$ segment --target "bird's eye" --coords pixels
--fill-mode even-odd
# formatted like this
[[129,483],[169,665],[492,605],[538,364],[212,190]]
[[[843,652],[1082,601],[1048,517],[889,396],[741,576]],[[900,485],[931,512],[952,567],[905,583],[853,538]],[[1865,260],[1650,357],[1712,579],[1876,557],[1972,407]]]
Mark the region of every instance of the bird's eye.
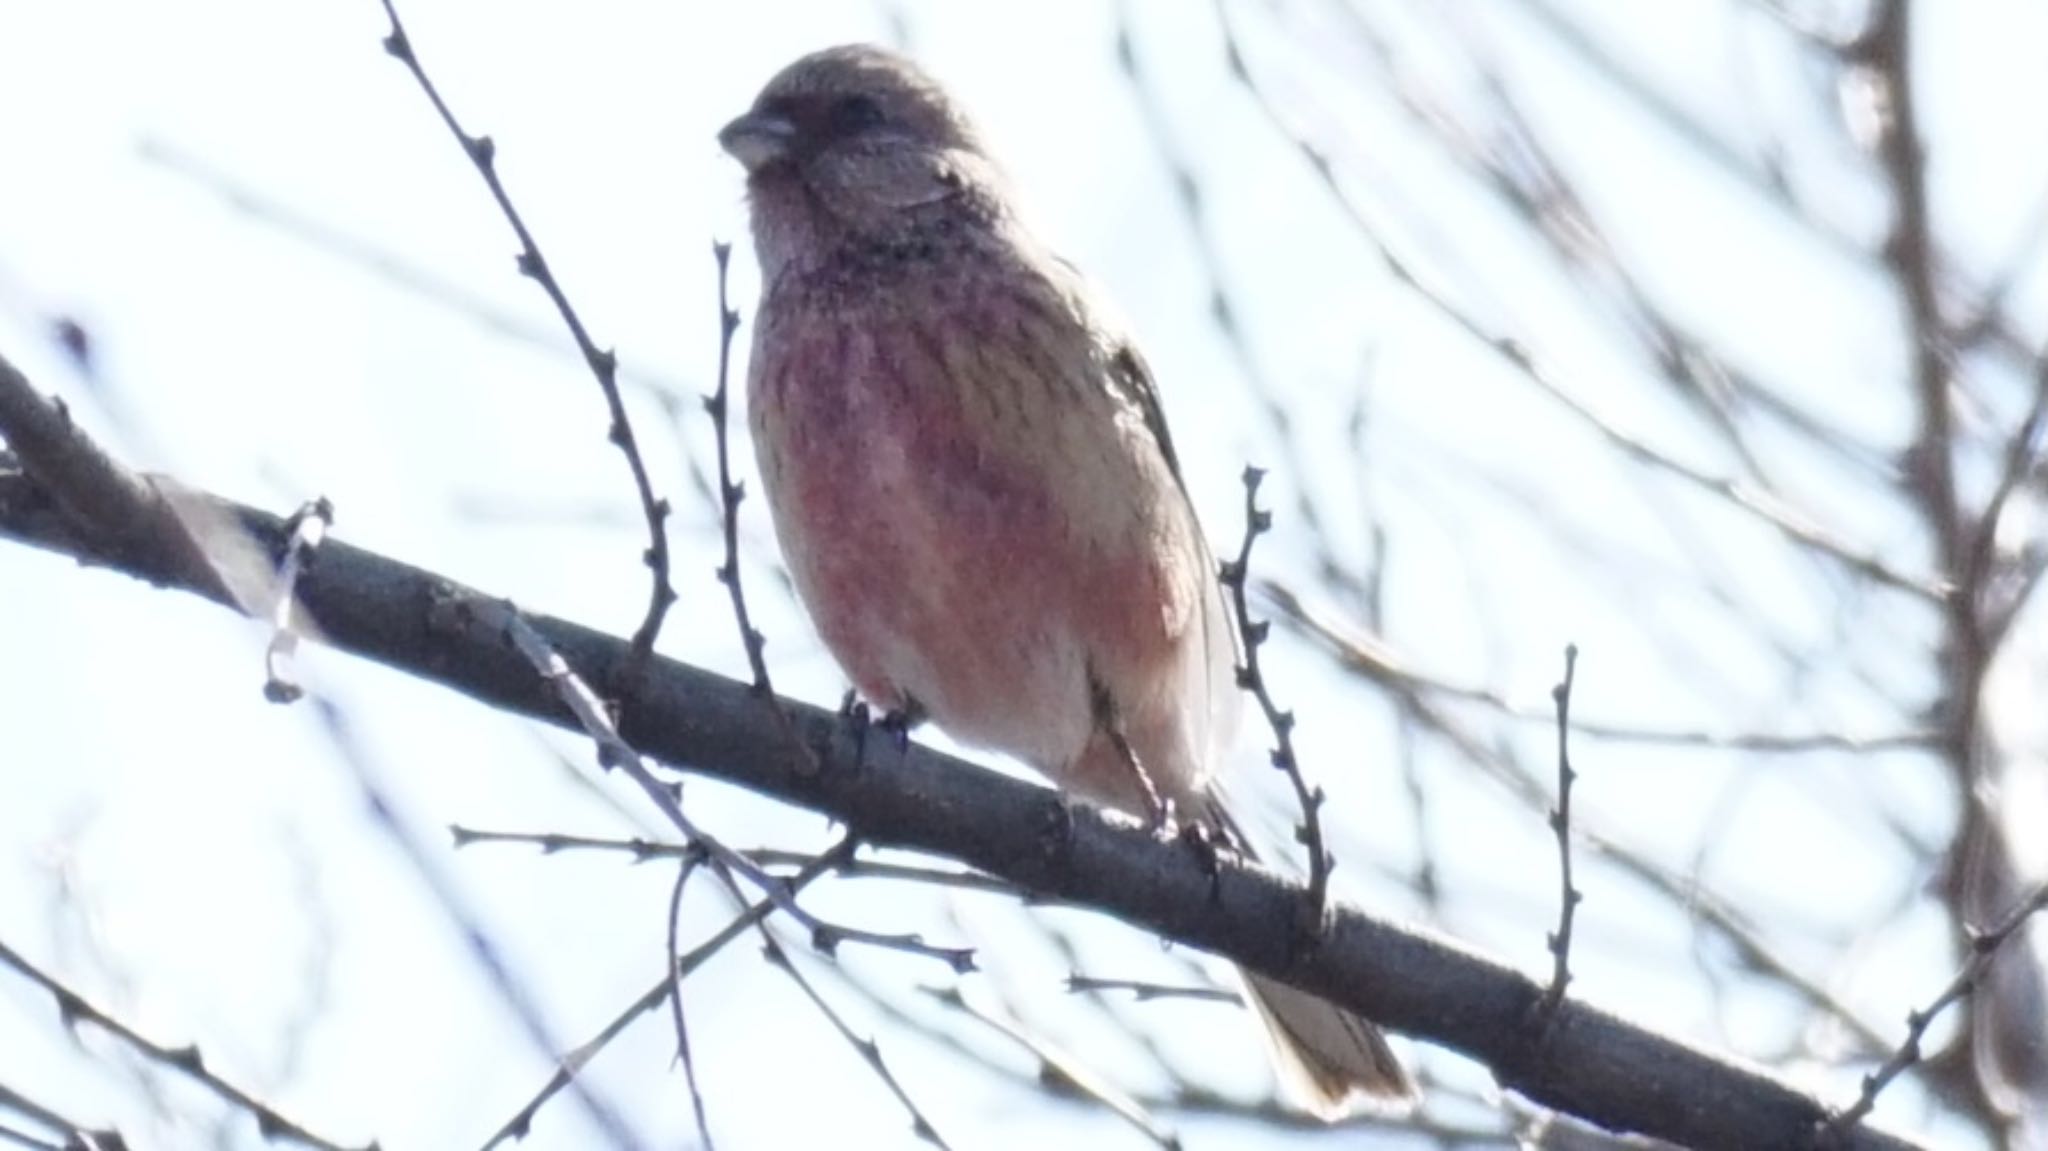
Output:
[[880,105],[871,97],[861,94],[853,94],[839,97],[832,105],[831,114],[834,126],[839,132],[848,133],[864,130],[882,123],[885,117]]

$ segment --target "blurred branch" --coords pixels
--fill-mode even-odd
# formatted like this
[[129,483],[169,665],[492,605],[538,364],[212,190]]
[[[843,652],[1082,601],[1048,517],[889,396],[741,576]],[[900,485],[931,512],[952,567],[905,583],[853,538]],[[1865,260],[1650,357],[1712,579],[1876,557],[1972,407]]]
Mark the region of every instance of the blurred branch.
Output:
[[[346,1145],[321,1137],[210,1068],[197,1046],[169,1047],[147,1038],[37,966],[5,943],[0,941],[0,965],[11,969],[55,998],[60,1017],[68,1028],[85,1022],[109,1034],[153,1064],[176,1071],[226,1103],[253,1118],[266,1139],[291,1143],[321,1151],[349,1151]],[[363,1151],[377,1151],[375,1142],[363,1145]],[[85,1134],[80,1128],[70,1128],[68,1135]]]
[[[1982,588],[1988,598],[2002,574],[1999,570],[1998,531],[2009,501],[2042,462],[2041,434],[2048,425],[2048,348],[2042,349],[2035,366],[2034,395],[2026,416],[2008,439],[1997,484],[1980,516],[1966,555],[1967,573],[1964,586]],[[1994,656],[2032,591],[2032,581],[2024,577],[2006,588],[2002,600],[1984,605],[1983,629],[1987,660]]]
[[[1806,973],[1722,898],[1693,879],[1589,827],[1581,820],[1573,832],[1588,849],[1718,934],[1735,951],[1740,964],[1775,981],[1842,1024],[1870,1050],[1883,1050],[1889,1042],[1819,979]],[[1518,771],[1502,754],[1456,720],[1447,709],[1418,687],[1395,678],[1385,683],[1402,709],[1424,729],[1444,739],[1469,762],[1532,811],[1543,811],[1551,799],[1529,774]],[[1573,730],[1587,730],[1576,723]]]
[[[1943,889],[1955,929],[1967,946],[1978,946],[1971,927],[1999,912],[2023,888],[1983,791],[1993,747],[1982,725],[1983,690],[1995,650],[1990,624],[1999,611],[1989,600],[1990,573],[1981,545],[2001,501],[1997,493],[1979,516],[1966,509],[1959,479],[1961,442],[1952,398],[1957,368],[1954,335],[1941,311],[1924,145],[1920,132],[1914,72],[1913,11],[1904,0],[1881,0],[1861,33],[1840,50],[1845,63],[1868,71],[1877,156],[1891,191],[1895,218],[1883,249],[1909,332],[1908,385],[1918,404],[1918,427],[1908,457],[1908,488],[1952,593],[1945,599],[1940,647],[1942,751],[1962,802],[1945,869]],[[2011,1129],[2013,1096],[2048,1097],[2048,1065],[2039,1043],[2048,1021],[2039,987],[2048,963],[2025,938],[2008,962],[2024,965],[2024,978],[2014,980],[2015,995],[1999,987],[1973,1001],[1956,1046],[1972,1053],[1974,1108],[1988,1122]],[[2030,413],[2008,449],[2008,469],[2032,449],[2025,441],[2040,418]],[[1915,1048],[1924,1023],[1908,1039]]]
[[69,1119],[62,1114],[0,1083],[0,1110],[12,1111],[45,1130],[61,1133],[64,1142],[47,1141],[8,1126],[0,1126],[0,1143],[41,1151],[120,1151],[128,1146],[126,1140],[114,1129],[90,1129]]
[[[419,297],[465,319],[493,336],[555,355],[571,355],[558,330],[501,307],[484,296],[399,252],[291,205],[198,156],[157,138],[145,136],[136,142],[137,156],[220,200],[226,208],[307,247],[373,277],[384,284]],[[622,364],[617,368],[619,382],[645,390],[656,397],[672,400],[690,390],[684,380]]]
[[1064,1050],[1037,1035],[993,1004],[970,998],[961,988],[928,991],[938,1001],[966,1014],[1030,1053],[1039,1063],[1039,1081],[1060,1092],[1081,1096],[1112,1112],[1164,1151],[1181,1151],[1182,1145],[1178,1134],[1162,1124],[1146,1106]]
[[1928,1006],[1908,1012],[1906,1037],[1880,1067],[1864,1077],[1857,1100],[1827,1123],[1827,1134],[1833,1138],[1862,1121],[1875,1106],[1878,1096],[1896,1077],[1923,1057],[1921,1045],[1930,1025],[1950,1007],[1972,995],[2008,941],[2021,932],[2031,918],[2048,907],[2048,885],[2042,885],[1987,929],[1969,931],[1969,957],[1948,985]]
[[[667,1003],[683,979],[776,909],[775,900],[763,899],[746,906],[734,919],[687,953],[669,955],[662,979],[620,1012],[589,1039],[561,1056],[557,1069],[527,1101],[481,1145],[481,1151],[489,1151],[508,1142],[522,1139],[530,1132],[532,1120],[549,1100],[573,1083],[584,1067],[641,1015],[651,1013]],[[818,877],[828,872],[841,853],[836,848],[786,880],[786,891],[792,898]]]
[[858,1034],[795,966],[787,951],[763,928],[758,928],[763,942],[763,954],[770,966],[780,970],[794,982],[813,1006],[857,1054],[911,1117],[913,1133],[922,1140],[944,1151],[951,1151],[951,1145],[946,1141],[887,1064],[875,1039]]
[[[1298,633],[1321,643],[1342,667],[1378,684],[1483,707],[1504,717],[1527,723],[1556,723],[1555,711],[1520,705],[1495,690],[1450,682],[1409,667],[1394,651],[1310,606],[1288,586],[1270,581],[1260,584],[1260,591],[1274,605],[1282,620]],[[1757,732],[1723,732],[1635,727],[1574,718],[1569,730],[1593,738],[1646,745],[1781,754],[1830,752],[1857,755],[1899,751],[1918,752],[1933,749],[1940,739],[1938,731],[1914,731],[1875,736],[1858,736],[1835,732],[1787,733]]]
[[[427,841],[403,815],[399,798],[377,775],[375,757],[347,714],[329,698],[315,694],[309,701],[314,715],[334,752],[347,767],[372,826],[394,850],[449,925],[475,969],[535,1052],[548,1061],[556,1059],[563,1047],[534,987],[515,970],[513,957],[498,942],[482,916],[444,866],[445,855],[429,847]],[[572,1097],[614,1151],[642,1151],[648,1144],[638,1136],[614,1102],[580,1079],[572,1084]]]
[[[1029,893],[1007,882],[974,872],[858,859],[849,851],[817,853],[767,848],[741,849],[738,854],[762,867],[785,866],[809,868],[821,861],[830,861],[833,876],[848,879],[883,879],[991,893],[1029,899]],[[565,851],[586,850],[629,855],[635,863],[657,858],[683,858],[695,850],[692,846],[637,839],[625,840],[547,832],[538,833],[482,830],[456,825],[450,827],[456,848],[479,844],[526,844],[548,854]]]
[[1771,527],[1787,539],[1872,581],[1939,603],[1948,591],[1943,581],[1899,571],[1884,560],[1827,531],[1818,521],[1767,489],[1743,481],[1714,474],[1654,446],[1574,393],[1534,344],[1510,333],[1493,330],[1422,272],[1386,240],[1368,213],[1342,188],[1331,156],[1296,130],[1251,71],[1229,17],[1230,0],[1217,0],[1215,7],[1225,30],[1227,67],[1277,133],[1301,155],[1328,196],[1372,247],[1394,278],[1470,338],[1509,366],[1630,460],[1676,478]]
[[[1799,1147],[1827,1114],[1816,1097],[1757,1069],[1718,1057],[1571,998],[1561,1004],[1539,1048],[1525,1022],[1543,987],[1514,969],[1433,933],[1368,917],[1354,907],[1332,902],[1319,947],[1300,950],[1290,929],[1307,894],[1302,886],[1239,860],[1189,850],[1115,815],[956,758],[911,745],[856,752],[838,712],[785,700],[792,726],[817,763],[791,753],[787,734],[744,684],[659,656],[649,663],[641,697],[621,728],[622,739],[655,758],[833,817],[865,841],[953,858],[1045,895],[1093,908],[1190,946],[1206,949],[1393,1028],[1462,1052],[1487,1066],[1505,1088],[1615,1130],[1636,1131],[1703,1148]],[[301,581],[302,602],[327,642],[516,714],[579,730],[556,685],[510,644],[497,603],[444,577],[329,539]],[[183,550],[95,548],[68,521],[42,486],[67,477],[0,470],[0,534],[232,605],[217,583],[192,570]],[[581,675],[603,679],[633,659],[632,644],[575,624],[539,616],[519,618]],[[280,517],[210,497],[203,502],[219,521],[236,524],[258,554],[280,557],[287,537]],[[10,414],[42,403],[17,372],[0,360],[0,436],[16,437]],[[1913,1142],[1858,1128],[1850,1147],[1899,1151]]]
[[[668,998],[678,1060],[683,1070],[699,1141],[705,1151],[714,1151],[715,1143],[709,1127],[707,1109],[697,1074],[694,1053],[690,1042],[682,986],[683,975],[678,970],[671,982]],[[699,848],[682,857],[669,902],[665,940],[665,962],[670,963],[680,952],[681,911],[687,882],[709,857],[707,852]],[[727,875],[728,886],[738,900],[737,888]]]

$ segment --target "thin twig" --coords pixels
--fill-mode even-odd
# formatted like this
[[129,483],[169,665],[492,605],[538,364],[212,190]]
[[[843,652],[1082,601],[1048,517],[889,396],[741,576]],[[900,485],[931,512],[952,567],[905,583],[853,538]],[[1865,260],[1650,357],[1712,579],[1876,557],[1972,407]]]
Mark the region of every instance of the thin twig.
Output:
[[1272,126],[1303,158],[1334,204],[1346,214],[1395,279],[1484,348],[1508,364],[1629,458],[1670,474],[1773,527],[1790,540],[1826,556],[1868,579],[1937,603],[1946,593],[1946,583],[1897,571],[1880,558],[1833,536],[1812,519],[1773,494],[1741,481],[1712,474],[1657,449],[1574,394],[1528,341],[1492,330],[1454,301],[1443,287],[1430,281],[1383,237],[1373,219],[1344,191],[1330,156],[1294,129],[1263,87],[1252,76],[1229,14],[1229,0],[1215,0],[1215,9],[1225,31],[1226,67]]
[[0,1108],[24,1116],[31,1122],[49,1130],[63,1133],[65,1143],[45,1142],[7,1127],[0,1139],[13,1138],[19,1146],[32,1148],[36,1151],[121,1151],[130,1144],[113,1128],[90,1129],[69,1119],[60,1113],[0,1083]]
[[[705,1151],[714,1151],[715,1145],[709,1129],[706,1107],[698,1080],[685,1017],[682,990],[683,976],[679,968],[674,975],[669,1001],[672,1023],[677,1042],[677,1056],[683,1067],[700,1140]],[[669,903],[665,944],[665,963],[680,955],[679,938],[682,901],[688,880],[706,859],[706,854],[699,848],[685,855],[679,868]]]
[[[135,145],[138,158],[216,198],[221,207],[393,287],[452,312],[488,333],[553,356],[582,358],[576,349],[562,346],[556,327],[531,320],[524,312],[506,307],[415,260],[411,253],[356,232],[294,204],[164,139],[145,135]],[[617,378],[629,389],[637,389],[658,401],[669,402],[689,392],[687,381],[661,372],[620,364]]]
[[91,1145],[83,1142],[84,1137],[76,1133],[67,1134],[67,1142],[73,1146],[67,1147],[47,1140],[4,1124],[0,1124],[0,1144],[27,1149],[31,1151],[72,1151],[72,1147],[89,1149]]
[[[765,958],[789,977],[835,1029],[857,1052],[910,1115],[914,1133],[944,1151],[950,1151],[950,1147],[885,1062],[875,1039],[859,1037],[836,1011],[830,1007],[808,978],[797,969],[780,943],[769,931],[765,922],[757,922],[755,928],[763,946]],[[857,840],[849,833],[824,855],[842,867],[855,860]],[[743,898],[731,874],[714,862],[712,870],[736,900]]]
[[[1573,831],[1583,849],[1590,849],[1675,905],[1687,908],[1692,918],[1715,931],[1734,950],[1739,962],[1754,972],[1776,980],[1852,1032],[1870,1050],[1881,1050],[1889,1045],[1882,1036],[1821,979],[1804,972],[1796,961],[1782,953],[1725,899],[1694,877],[1681,875],[1639,851],[1580,823]],[[1508,762],[1498,749],[1482,741],[1454,719],[1442,705],[1413,688],[1394,681],[1403,710],[1428,731],[1444,739],[1515,800],[1539,812],[1548,808],[1552,797],[1529,776]]]
[[2048,908],[2048,884],[2044,884],[2014,907],[1989,930],[1979,931],[1966,928],[1969,952],[1965,962],[1942,992],[1924,1008],[1907,1012],[1907,1036],[1881,1065],[1863,1078],[1858,1098],[1847,1108],[1828,1119],[1817,1133],[1817,1141],[1822,1147],[1835,1145],[1871,1112],[1880,1094],[1893,1080],[1921,1059],[1921,1044],[1929,1027],[1946,1009],[1970,996],[2008,940],[2012,939],[2033,916]]
[[497,611],[501,630],[598,746],[600,765],[625,772],[688,842],[701,845],[711,860],[741,875],[775,901],[777,905],[810,932],[813,947],[830,955],[841,942],[853,942],[938,959],[960,974],[974,969],[973,948],[945,948],[926,944],[917,934],[887,934],[826,922],[803,909],[789,892],[786,883],[698,827],[682,809],[676,789],[655,778],[644,757],[623,738],[607,709],[580,676],[519,611],[507,604],[473,603],[472,609],[480,612]]
[[1025,1049],[1039,1061],[1035,1085],[1067,1092],[1102,1106],[1132,1126],[1164,1151],[1180,1151],[1182,1145],[1178,1134],[1157,1119],[1145,1105],[1068,1052],[1032,1032],[1005,1011],[989,1003],[970,1000],[967,986],[923,989],[942,1005],[959,1010]]
[[[1975,469],[1958,458],[1964,446],[1954,402],[1959,363],[1954,330],[1943,310],[1935,245],[1936,213],[1930,197],[1928,159],[1918,98],[1916,23],[1927,16],[1902,0],[1882,0],[1873,7],[1861,32],[1840,52],[1845,65],[1868,73],[1876,106],[1874,151],[1894,207],[1882,254],[1897,293],[1907,356],[1906,381],[1918,412],[1914,438],[1905,455],[1904,479],[1941,572],[1956,588],[1945,601],[1933,668],[1941,685],[1942,756],[1961,802],[1940,890],[1956,933],[1974,949],[1979,942],[1971,926],[1991,916],[2007,894],[2025,886],[2006,853],[1993,849],[2003,835],[1982,795],[1993,762],[1982,711],[1995,650],[1991,625],[1997,614],[1986,596],[1991,564],[1978,564],[1972,532],[1988,529],[1972,522],[1964,490]],[[1959,1048],[1977,1053],[1972,1075],[1963,1077],[1980,1115],[2001,1124],[1998,1080],[2010,1068],[1995,1051],[2031,1049],[2047,1027],[2036,995],[1996,1001],[1995,994],[1977,1002],[1960,1023]],[[2038,1059],[2018,1087],[2031,1094],[2044,1088]],[[2025,984],[2044,977],[2036,961]]]
[[[447,872],[445,853],[434,848],[416,831],[414,822],[403,817],[396,797],[380,778],[374,757],[348,713],[331,699],[316,692],[306,700],[338,758],[348,768],[362,810],[374,830],[384,837],[452,928],[456,940],[533,1050],[545,1058],[553,1058],[562,1045],[535,992],[515,969],[472,904]],[[646,1146],[625,1118],[622,1110],[594,1085],[574,1083],[574,1098],[609,1146],[620,1151],[639,1151]]]
[[[675,991],[680,981],[778,908],[776,901],[764,898],[749,905],[723,928],[685,955],[672,956],[659,980],[587,1040],[562,1056],[556,1072],[503,1124],[481,1145],[480,1151],[489,1151],[509,1141],[524,1138],[540,1109],[566,1086],[638,1017],[658,1009]],[[832,871],[837,861],[829,852],[787,880],[789,893],[794,896],[820,876]]]
[[[1315,608],[1290,587],[1272,580],[1261,580],[1257,590],[1277,609],[1283,624],[1325,646],[1340,666],[1383,686],[1477,705],[1519,722],[1555,724],[1554,708],[1539,709],[1515,702],[1496,690],[1448,681],[1407,665],[1390,646]],[[1648,728],[1574,718],[1571,730],[1582,737],[1641,745],[1786,755],[1836,753],[1858,756],[1889,752],[1930,750],[1939,744],[1940,732],[1930,729],[1864,736],[1837,732],[1775,732]]]
[[489,136],[471,136],[461,125],[418,58],[392,0],[380,0],[391,25],[383,43],[387,52],[404,64],[477,171],[521,245],[516,264],[520,273],[539,285],[556,308],[603,393],[610,420],[609,441],[620,449],[629,467],[650,541],[642,557],[652,576],[647,610],[632,637],[629,658],[622,666],[614,690],[624,696],[636,687],[652,652],[666,613],[677,598],[671,580],[666,522],[671,509],[667,499],[657,496],[621,395],[615,351],[598,348],[551,269],[495,167],[495,144]]
[[878,1044],[873,1038],[860,1036],[827,1002],[807,978],[797,969],[779,942],[763,932],[763,953],[765,959],[792,979],[813,1005],[856,1052],[910,1115],[914,1134],[943,1151],[950,1151],[950,1146],[913,1099],[883,1058]]
[[1556,712],[1558,801],[1556,807],[1549,813],[1548,824],[1557,842],[1560,870],[1560,903],[1557,929],[1547,935],[1546,944],[1554,960],[1552,978],[1536,1008],[1537,1032],[1546,1030],[1563,1000],[1571,977],[1569,963],[1575,912],[1583,896],[1573,883],[1571,840],[1571,793],[1577,775],[1569,760],[1570,712],[1578,651],[1575,643],[1566,647],[1563,679],[1551,690]]
[[[0,941],[0,964],[10,968],[54,997],[62,1021],[69,1028],[84,1020],[123,1042],[153,1064],[175,1070],[226,1103],[254,1117],[265,1139],[294,1143],[321,1151],[348,1151],[347,1145],[321,1137],[209,1068],[198,1046],[168,1047],[147,1038],[37,966],[5,943]],[[364,1151],[376,1151],[378,1143],[363,1144]]]
[[1157,984],[1148,981],[1098,978],[1071,972],[1065,982],[1066,989],[1072,993],[1129,992],[1137,1002],[1171,999],[1194,999],[1236,1004],[1243,1003],[1242,996],[1230,989],[1210,986],[1182,986]]
[[[451,824],[450,830],[456,847],[487,844],[518,844],[531,846],[549,854],[577,849],[628,855],[637,863],[653,859],[682,858],[697,850],[689,845],[661,842],[640,838],[622,839],[574,835],[565,833],[486,830]],[[1009,896],[1032,903],[1045,902],[1024,889],[980,872],[849,858],[836,862],[834,874],[844,879],[879,879],[901,881]],[[825,856],[816,853],[776,848],[739,849],[742,855],[765,868],[782,866],[806,868]]]
[[[1115,4],[1117,66],[1127,80],[1153,150],[1174,190],[1174,200],[1202,279],[1197,288],[1206,296],[1209,322],[1223,342],[1247,391],[1285,454],[1296,459],[1307,455],[1295,414],[1260,363],[1246,329],[1197,172],[1175,140],[1167,108],[1139,54],[1128,0]],[[1354,565],[1338,555],[1331,542],[1333,535],[1309,485],[1291,485],[1293,511],[1313,549],[1319,577],[1354,591],[1361,591]]]
[[1277,707],[1264,676],[1258,652],[1270,634],[1270,621],[1250,619],[1248,598],[1249,562],[1255,539],[1271,528],[1271,514],[1258,506],[1257,493],[1265,473],[1249,465],[1242,474],[1246,526],[1237,556],[1222,564],[1218,579],[1231,596],[1233,611],[1242,639],[1243,663],[1236,668],[1237,686],[1255,697],[1277,741],[1270,757],[1272,765],[1288,777],[1303,817],[1295,834],[1308,853],[1308,877],[1302,909],[1307,938],[1314,939],[1320,935],[1328,901],[1328,879],[1335,862],[1325,848],[1319,812],[1326,798],[1321,787],[1309,787],[1298,763],[1291,736],[1295,721],[1294,715]]
[[[1966,557],[1967,568],[1961,586],[1988,589],[1994,572],[1998,528],[2007,503],[2040,462],[2041,453],[2037,443],[2048,420],[2048,348],[2044,348],[2037,360],[2034,395],[2027,413],[2007,443],[1998,483],[1980,515]],[[1986,625],[1986,648],[1995,649],[2002,635],[2002,629],[1994,631]],[[2002,605],[1992,605],[1988,615],[1993,621],[2002,618]]]
[[744,592],[738,556],[738,509],[745,496],[744,486],[732,478],[728,429],[730,356],[733,340],[742,320],[738,311],[728,304],[728,285],[731,244],[719,241],[712,246],[716,264],[720,333],[717,375],[714,391],[702,401],[714,429],[719,502],[722,515],[723,560],[717,570],[718,581],[726,587],[743,642],[755,692],[763,698],[772,700],[775,696],[764,657],[765,637],[752,623]]

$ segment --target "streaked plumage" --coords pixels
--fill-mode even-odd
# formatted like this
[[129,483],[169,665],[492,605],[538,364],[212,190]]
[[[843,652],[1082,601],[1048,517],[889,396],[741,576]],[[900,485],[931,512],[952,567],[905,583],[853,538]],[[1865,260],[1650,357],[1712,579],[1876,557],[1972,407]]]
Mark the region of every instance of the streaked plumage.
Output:
[[[806,56],[778,74],[720,140],[747,167],[753,234],[764,280],[749,376],[750,421],[775,526],[799,593],[828,647],[865,697],[888,709],[918,709],[959,740],[1018,755],[1068,791],[1144,816],[1146,790],[1103,726],[1112,712],[1151,782],[1183,819],[1201,818],[1234,835],[1208,784],[1235,728],[1234,637],[1146,364],[1076,271],[1046,250],[1020,223],[972,125],[935,82],[903,58],[870,46],[845,46]],[[1358,1093],[1403,1103],[1414,1088],[1375,1028],[1316,999],[1252,976],[1253,1000],[1268,1023],[1284,1078],[1313,1111],[1333,1117]]]

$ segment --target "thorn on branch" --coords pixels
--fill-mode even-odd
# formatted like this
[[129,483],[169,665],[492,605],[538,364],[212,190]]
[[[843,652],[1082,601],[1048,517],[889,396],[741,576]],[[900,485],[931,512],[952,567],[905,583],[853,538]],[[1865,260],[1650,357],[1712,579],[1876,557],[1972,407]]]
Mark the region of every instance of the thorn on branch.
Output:
[[[260,1130],[277,1135],[277,1139],[317,1151],[352,1151],[342,1144],[319,1135],[288,1117],[250,1091],[210,1068],[197,1044],[169,1045],[152,1040],[107,1010],[98,1007],[5,943],[0,941],[0,968],[9,969],[53,998],[63,1025],[74,1032],[86,1023],[120,1043],[143,1062],[174,1070],[231,1108],[254,1118]],[[360,1151],[374,1151],[375,1143]]]

